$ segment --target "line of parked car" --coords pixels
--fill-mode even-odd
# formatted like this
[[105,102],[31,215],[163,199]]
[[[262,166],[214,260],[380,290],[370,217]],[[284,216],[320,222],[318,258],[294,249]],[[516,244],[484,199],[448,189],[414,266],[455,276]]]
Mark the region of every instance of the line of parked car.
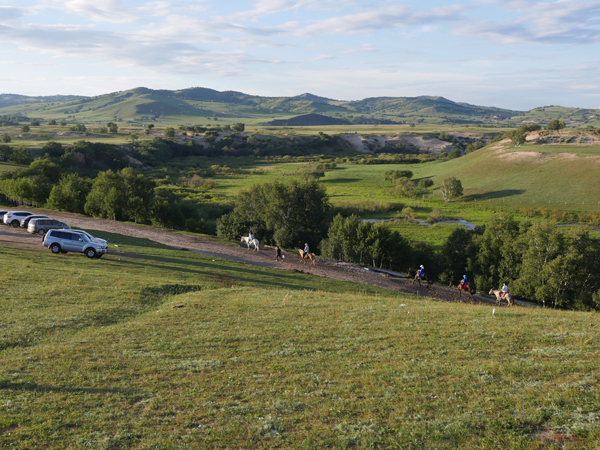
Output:
[[70,226],[63,222],[44,215],[37,215],[27,211],[0,211],[0,214],[3,218],[3,223],[16,228],[21,227],[26,229],[29,233],[36,234],[43,236],[43,245],[51,250],[54,254],[72,252],[83,253],[90,258],[100,258],[107,252],[108,246],[108,241],[103,239],[97,238],[82,230],[71,229]]

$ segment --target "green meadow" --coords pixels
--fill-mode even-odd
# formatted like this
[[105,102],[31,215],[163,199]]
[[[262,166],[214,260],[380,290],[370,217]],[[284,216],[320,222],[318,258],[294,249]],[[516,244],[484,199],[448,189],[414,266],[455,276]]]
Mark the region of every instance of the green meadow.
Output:
[[449,303],[298,273],[270,270],[182,251],[144,240],[97,232],[111,241],[110,253],[98,261],[78,255],[53,255],[43,248],[38,251],[1,247],[3,307],[0,313],[0,448],[37,449],[333,448],[482,449],[596,448],[600,435],[600,379],[597,372],[600,343],[599,321],[596,314],[523,308],[497,308]]

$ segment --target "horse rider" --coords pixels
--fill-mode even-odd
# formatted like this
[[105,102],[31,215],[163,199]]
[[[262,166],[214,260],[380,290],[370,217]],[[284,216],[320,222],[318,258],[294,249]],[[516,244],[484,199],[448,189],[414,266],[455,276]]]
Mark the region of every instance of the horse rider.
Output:
[[302,259],[303,259],[308,255],[309,251],[309,246],[306,242],[305,244],[304,249],[304,255],[303,253]]
[[252,230],[250,230],[249,237],[252,242],[254,239],[254,235]]
[[420,265],[420,270],[419,268],[418,274],[419,278],[423,278],[425,274],[424,266],[422,265]]
[[467,275],[464,275],[462,280],[461,281],[460,285],[461,289],[466,290],[467,288]]
[[508,287],[506,283],[504,283],[500,293],[500,297],[503,298],[508,294]]

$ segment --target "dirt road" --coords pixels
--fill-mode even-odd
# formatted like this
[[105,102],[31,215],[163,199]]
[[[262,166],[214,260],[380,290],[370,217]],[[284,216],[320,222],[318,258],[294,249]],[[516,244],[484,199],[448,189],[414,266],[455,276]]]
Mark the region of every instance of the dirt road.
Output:
[[[247,249],[245,244],[229,245],[218,242],[207,237],[198,238],[194,236],[109,220],[85,217],[75,214],[35,209],[27,209],[38,214],[44,214],[65,222],[74,227],[89,230],[97,230],[147,239],[176,248],[182,248],[202,254],[246,263],[252,265],[282,270],[297,271],[313,275],[366,284],[446,301],[462,301],[480,304],[492,304],[496,302],[476,294],[473,301],[464,293],[460,299],[457,291],[438,286],[426,287],[413,284],[411,280],[401,279],[372,271],[357,265],[318,257],[315,267],[306,262],[303,264],[297,255],[286,253],[284,262],[275,262],[275,248],[261,246],[259,253]],[[2,224],[0,228],[0,245],[32,249],[40,251],[49,251],[41,245],[41,238],[36,235],[31,235],[21,228],[16,229]]]

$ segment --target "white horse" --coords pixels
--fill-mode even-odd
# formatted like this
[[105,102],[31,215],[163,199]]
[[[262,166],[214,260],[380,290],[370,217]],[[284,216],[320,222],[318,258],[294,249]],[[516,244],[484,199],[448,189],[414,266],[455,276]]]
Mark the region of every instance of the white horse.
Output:
[[508,303],[508,307],[510,307],[514,305],[514,300],[510,293],[507,293],[503,296],[501,296],[502,292],[501,290],[496,290],[492,288],[489,293],[489,295],[495,295],[497,300],[496,304],[499,306],[501,305],[501,300],[503,299],[507,301]]
[[250,245],[254,245],[256,253],[257,252],[259,251],[259,243],[258,239],[252,239],[248,236],[243,236],[240,242],[246,243],[249,251],[250,247]]

